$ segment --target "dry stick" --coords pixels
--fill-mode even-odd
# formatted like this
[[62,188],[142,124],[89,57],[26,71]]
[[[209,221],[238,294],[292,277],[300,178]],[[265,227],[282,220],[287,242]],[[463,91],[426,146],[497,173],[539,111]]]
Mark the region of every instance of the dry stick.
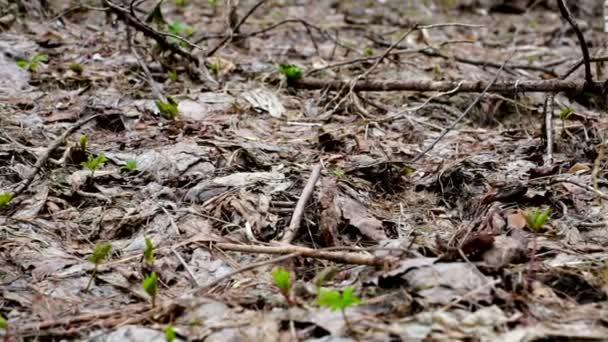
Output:
[[188,265],[182,257],[177,251],[175,248],[171,247],[172,252],[177,258],[189,275],[193,285],[194,286],[198,287],[200,285],[194,274]]
[[130,42],[131,50],[137,61],[140,66],[146,75],[146,79],[151,88],[152,92],[157,99],[162,102],[167,102],[167,100],[154,80],[151,73],[148,68],[141,56],[137,52],[135,47],[135,43],[132,39]]
[[465,110],[462,114],[447,127],[443,131],[436,139],[423,150],[414,158],[410,162],[416,162],[432,149],[440,140],[458,124],[483,97],[488,90],[497,79],[507,62],[513,55],[512,53],[503,63],[494,76],[494,77],[487,85],[481,93],[476,98]]
[[[159,32],[142,22],[136,17],[134,17],[130,14],[128,9],[125,9],[115,4],[109,0],[104,0],[104,2],[110,9],[113,12],[122,20],[127,24],[132,26],[136,29],[140,31],[145,35],[155,40],[159,44],[162,49],[168,50],[189,60],[198,66],[199,64],[199,60],[191,54],[181,48],[177,44],[172,44],[165,40],[163,36],[170,36],[181,40],[193,45],[193,44],[181,37],[174,35]],[[196,46],[194,47],[201,48]]]
[[200,294],[205,291],[219,284],[223,281],[232,277],[237,274],[252,270],[256,268],[271,264],[277,263],[282,261],[287,260],[300,255],[300,253],[295,252],[297,253],[293,253],[279,257],[263,261],[249,264],[229,273],[217,278],[210,282],[191,291],[192,294]]
[[[572,18],[571,14],[564,1],[565,0],[557,0],[558,7],[562,16],[570,25],[573,29],[579,41],[579,44],[582,52],[585,68],[585,80],[589,87],[593,87],[594,85],[591,70],[590,58],[589,53],[586,42],[583,35],[575,21]],[[597,87],[592,89],[598,89]]]
[[250,253],[275,254],[281,254],[300,253],[302,257],[307,257],[332,261],[340,263],[351,264],[377,266],[384,266],[392,260],[367,254],[357,253],[348,253],[314,249],[306,247],[291,245],[267,246],[245,245],[233,243],[213,242],[209,242],[212,246],[223,250]]
[[545,112],[545,125],[546,141],[547,147],[545,156],[544,165],[548,165],[552,164],[553,160],[553,143],[554,129],[553,122],[554,100],[554,93],[550,93],[545,100],[544,110]]
[[[354,91],[418,91],[422,92],[433,91],[450,91],[460,85],[458,92],[461,93],[482,92],[488,85],[481,81],[437,81],[415,80],[359,80],[354,86]],[[486,91],[494,93],[535,92],[581,91],[585,89],[586,81],[571,81],[554,79],[552,80],[524,80],[493,82]],[[301,89],[317,90],[317,89],[340,90],[351,85],[350,81],[334,80],[325,80],[309,78],[304,78],[292,83],[291,86]],[[594,82],[594,86],[601,87],[601,82]]]
[[233,38],[233,34],[239,31],[239,29],[245,22],[255,11],[258,8],[268,0],[260,0],[248,11],[234,27],[231,31],[232,34],[228,35],[206,54],[206,57],[210,57],[214,55],[217,51],[225,45],[229,43]]
[[85,124],[93,119],[98,117],[103,114],[96,114],[80,120],[70,127],[47,148],[37,160],[31,173],[19,184],[17,186],[13,192],[13,197],[15,197],[22,193],[27,187],[31,184],[35,177],[42,167],[48,160],[52,152],[65,142],[66,139],[78,129]]
[[300,227],[303,214],[306,205],[320,176],[322,166],[320,162],[314,168],[306,185],[303,190],[301,195],[297,203],[291,220],[289,225],[285,231],[281,241],[283,243],[289,244],[295,237]]

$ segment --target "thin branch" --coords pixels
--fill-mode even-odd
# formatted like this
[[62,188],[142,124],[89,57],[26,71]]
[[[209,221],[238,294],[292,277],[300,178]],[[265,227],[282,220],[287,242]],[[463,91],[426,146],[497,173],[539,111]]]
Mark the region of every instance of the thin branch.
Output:
[[320,176],[322,166],[320,162],[314,168],[307,183],[302,192],[302,194],[297,203],[291,221],[289,225],[285,231],[281,241],[283,243],[289,244],[295,237],[300,227],[303,214],[305,208],[308,201],[311,196],[315,186]]
[[558,7],[562,16],[570,25],[573,29],[578,39],[582,54],[584,62],[585,68],[585,80],[589,87],[593,87],[595,85],[593,81],[591,70],[590,57],[587,45],[584,37],[577,24],[573,19],[570,12],[565,3],[564,0],[557,0]]

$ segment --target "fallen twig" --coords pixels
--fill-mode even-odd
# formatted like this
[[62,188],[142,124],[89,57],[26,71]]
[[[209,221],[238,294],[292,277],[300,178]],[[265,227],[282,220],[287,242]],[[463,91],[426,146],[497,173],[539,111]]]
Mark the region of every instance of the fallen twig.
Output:
[[[585,81],[589,87],[594,87],[593,77],[591,71],[590,57],[587,45],[584,37],[580,29],[576,23],[573,19],[570,12],[565,3],[564,0],[557,0],[558,5],[560,12],[562,16],[570,25],[574,31],[578,39],[581,50],[585,68]],[[594,89],[600,89],[595,87]]]
[[302,217],[305,207],[320,176],[322,166],[320,162],[314,168],[307,183],[302,192],[302,194],[296,205],[292,218],[289,225],[286,229],[282,238],[281,241],[283,243],[289,244],[295,237],[299,229],[301,223]]
[[22,193],[32,182],[42,167],[48,160],[50,156],[58,147],[64,143],[66,139],[78,129],[85,124],[93,119],[101,116],[103,114],[96,114],[80,120],[70,127],[60,136],[52,142],[49,146],[40,156],[37,160],[32,171],[21,183],[17,185],[15,189],[12,193],[13,197],[15,197]]

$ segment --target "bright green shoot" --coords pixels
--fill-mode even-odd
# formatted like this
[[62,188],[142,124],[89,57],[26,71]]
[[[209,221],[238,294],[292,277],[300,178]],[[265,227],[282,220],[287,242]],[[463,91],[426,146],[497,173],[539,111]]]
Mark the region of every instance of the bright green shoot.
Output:
[[167,101],[165,102],[160,100],[155,102],[156,105],[160,112],[168,119],[173,119],[177,118],[178,114],[178,103],[172,98],[168,96],[167,97]]
[[171,81],[176,82],[177,82],[179,77],[177,72],[173,70],[169,70],[168,72],[167,70],[167,76]]
[[143,253],[145,262],[150,266],[152,266],[154,262],[154,246],[152,242],[149,238],[145,237],[145,248]]
[[132,159],[130,159],[125,162],[125,165],[121,166],[121,170],[128,172],[133,172],[137,170],[137,161]]
[[4,193],[0,193],[0,209],[3,209],[8,206],[11,201],[13,197],[12,193],[10,192],[2,192]]
[[178,6],[185,6],[186,4],[186,0],[175,0],[175,4]]
[[0,329],[2,329],[6,330],[8,325],[5,318],[0,314]]
[[337,168],[338,169],[334,169],[333,173],[335,177],[339,178],[344,177],[346,173],[343,169]]
[[273,269],[272,274],[273,279],[275,284],[280,291],[284,293],[289,293],[291,287],[290,272],[286,270],[287,269],[280,267],[276,267],[278,268]]
[[94,267],[91,276],[87,285],[84,291],[87,292],[89,291],[91,285],[97,274],[98,268],[99,266],[108,255],[112,248],[112,245],[109,243],[102,243],[96,245],[92,255],[87,259],[93,263],[94,263]]
[[527,215],[527,224],[529,229],[537,233],[544,230],[544,226],[548,221],[550,217],[551,213],[551,209],[549,208],[543,210],[536,208],[531,209],[533,210],[528,210]]
[[316,301],[317,304],[327,307],[334,311],[340,310],[346,325],[349,331],[353,332],[352,326],[347,318],[346,313],[347,308],[360,302],[362,300],[353,294],[354,290],[352,287],[346,287],[343,291],[333,290],[329,290],[319,289]]
[[91,155],[88,156],[88,160],[86,162],[82,162],[81,165],[86,168],[90,170],[91,170],[92,174],[101,166],[107,161],[107,158],[103,155],[105,154],[101,154],[95,157]]
[[171,324],[170,324],[166,326],[165,331],[165,338],[166,342],[172,342],[175,340],[176,336],[175,330]]
[[175,35],[185,36],[189,36],[193,34],[195,31],[194,29],[183,23],[178,21],[173,21],[169,24],[168,28],[169,32]]
[[145,278],[142,283],[142,286],[144,290],[151,298],[152,303],[152,307],[155,307],[157,292],[157,276],[155,272],[152,272],[152,273],[145,277]]
[[279,71],[286,79],[288,83],[292,83],[302,78],[303,76],[303,72],[301,68],[293,64],[280,64],[279,67]]
[[82,134],[79,139],[79,146],[81,150],[81,151],[85,152],[87,150],[88,144],[88,137],[84,134]]
[[49,61],[48,60],[48,56],[45,54],[37,54],[27,59],[19,58],[16,60],[16,64],[20,67],[28,71],[33,72],[37,69],[40,63]]
[[560,119],[562,120],[566,120],[575,112],[572,108],[568,107],[564,107],[560,112]]
[[359,303],[360,299],[353,294],[354,290],[352,287],[346,287],[343,291],[333,290],[329,290],[319,289],[318,296],[316,300],[316,303],[322,306],[329,307],[333,311],[339,310],[344,311],[348,307],[355,304]]

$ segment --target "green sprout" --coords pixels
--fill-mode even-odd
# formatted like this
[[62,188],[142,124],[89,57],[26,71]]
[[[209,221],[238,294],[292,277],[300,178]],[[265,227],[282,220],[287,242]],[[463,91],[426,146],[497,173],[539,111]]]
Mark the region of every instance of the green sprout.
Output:
[[0,329],[2,329],[6,330],[8,325],[5,318],[0,314]]
[[185,6],[186,4],[186,0],[175,0],[175,4],[178,6]]
[[168,71],[167,72],[167,76],[171,81],[176,82],[178,81],[178,75],[176,71],[170,70]]
[[125,165],[121,166],[121,168],[120,169],[127,172],[133,172],[137,170],[137,161],[132,159],[128,159],[130,160],[126,160]]
[[172,342],[175,340],[176,336],[175,330],[171,324],[170,324],[166,326],[165,331],[165,338],[166,342]]
[[370,57],[374,55],[374,49],[369,47],[364,50],[364,54],[369,57]]
[[0,209],[3,209],[7,207],[11,201],[13,197],[12,193],[10,192],[2,192],[4,193],[0,193]]
[[145,291],[151,298],[152,303],[152,307],[155,307],[156,298],[157,294],[157,276],[155,272],[152,272],[152,273],[145,277],[145,278],[142,283],[142,286]]
[[29,58],[30,59],[19,58],[16,60],[16,64],[20,67],[28,71],[32,72],[36,71],[36,70],[40,64],[40,63],[49,61],[48,60],[48,56],[45,54],[35,54],[35,55]]
[[550,217],[551,211],[550,207],[544,210],[536,208],[532,208],[534,209],[528,211],[526,216],[527,218],[527,222],[528,228],[534,232],[539,232],[543,230],[545,225],[548,221]]
[[94,267],[91,276],[87,285],[83,292],[88,292],[93,281],[96,277],[99,266],[108,255],[113,246],[109,243],[102,243],[96,245],[94,250],[92,254],[88,260],[94,263]]
[[574,112],[574,110],[573,109],[569,107],[566,107],[560,111],[560,119],[563,120],[567,120]]
[[271,273],[276,287],[277,287],[282,295],[285,299],[288,304],[293,304],[290,296],[291,284],[291,275],[289,271],[282,267],[278,267],[274,269]]
[[181,22],[177,21],[173,21],[169,24],[168,28],[169,32],[175,35],[181,35],[188,36],[192,35],[195,31],[194,29],[187,25]]
[[214,76],[216,77],[218,76],[221,69],[221,67],[219,63],[212,63],[209,67],[209,69]]
[[293,64],[280,64],[279,67],[279,71],[286,79],[288,83],[292,83],[302,78],[303,76],[303,72],[301,68]]
[[71,63],[69,67],[73,72],[79,75],[80,75],[83,73],[84,67],[81,65],[83,64],[75,63]]
[[344,177],[346,173],[343,169],[338,168],[333,171],[334,176],[338,178]]
[[79,140],[79,144],[80,150],[84,152],[87,150],[88,144],[88,139],[86,135],[84,134],[80,136]]
[[154,246],[152,242],[149,238],[145,238],[145,248],[143,253],[145,262],[150,266],[152,266],[154,262]]
[[159,110],[165,117],[169,119],[173,119],[177,118],[178,114],[178,103],[171,97],[167,96],[167,102],[161,101],[159,100],[154,102]]
[[101,154],[95,157],[91,155],[88,156],[88,160],[86,162],[82,162],[81,165],[86,168],[90,170],[91,170],[93,176],[96,170],[107,161],[107,158],[103,155],[105,154]]
[[210,6],[215,8],[217,5],[217,0],[207,0],[207,1]]
[[351,306],[360,302],[362,300],[353,294],[354,290],[352,287],[347,287],[342,291],[334,290],[330,290],[318,289],[318,295],[316,301],[317,304],[327,307],[334,311],[340,310],[342,314],[344,320],[349,331],[353,331],[349,321],[346,315],[346,309]]

